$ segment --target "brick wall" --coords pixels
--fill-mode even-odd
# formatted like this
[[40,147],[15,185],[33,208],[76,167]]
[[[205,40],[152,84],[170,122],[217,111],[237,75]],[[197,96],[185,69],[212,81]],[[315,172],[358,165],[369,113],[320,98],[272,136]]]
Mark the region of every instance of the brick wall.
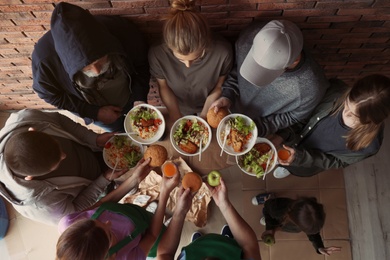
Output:
[[[231,40],[235,39],[241,29],[254,20],[288,19],[296,23],[303,31],[306,46],[310,48],[318,61],[323,67],[328,77],[336,77],[345,80],[349,85],[357,78],[367,74],[380,73],[390,76],[390,0],[247,0],[197,0],[200,10],[207,18],[213,30],[221,33]],[[31,54],[36,41],[50,28],[51,12],[58,1],[42,0],[0,0],[0,110],[5,110],[29,108],[53,108],[38,98],[32,89]],[[151,42],[160,36],[161,26],[160,18],[167,12],[169,5],[167,0],[152,0],[148,1],[126,0],[114,0],[110,1],[98,0],[66,0],[89,10],[94,14],[122,15],[138,24],[140,29],[146,34]]]

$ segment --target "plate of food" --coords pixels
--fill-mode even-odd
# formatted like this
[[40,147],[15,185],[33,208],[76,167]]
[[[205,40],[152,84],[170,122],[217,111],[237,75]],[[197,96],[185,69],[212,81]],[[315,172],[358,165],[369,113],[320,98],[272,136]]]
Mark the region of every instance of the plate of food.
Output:
[[257,128],[253,120],[247,116],[242,114],[231,114],[224,117],[218,125],[216,133],[217,137],[217,141],[220,147],[227,153],[231,155],[236,156],[244,154],[248,152],[253,146],[255,144],[258,133]]
[[165,120],[161,112],[155,107],[151,105],[147,104],[141,104],[132,108],[127,114],[124,123],[124,128],[126,132],[132,140],[141,144],[151,144],[159,140],[163,136],[165,129]]
[[[112,169],[120,170],[134,167],[143,156],[143,146],[140,144],[132,140],[129,136],[125,135],[115,135],[107,141],[103,150],[103,158],[108,167]],[[116,163],[118,165],[115,167]]]
[[250,151],[242,155],[236,157],[236,161],[240,169],[245,173],[252,176],[256,176],[258,178],[262,177],[270,172],[274,169],[277,164],[277,151],[274,145],[268,139],[264,138],[258,137],[255,144]]
[[184,155],[189,156],[194,156],[200,154],[200,148],[202,152],[206,150],[209,146],[211,142],[212,135],[211,128],[205,120],[200,117],[196,116],[184,116],[176,121],[171,128],[170,137],[171,142],[175,150]]

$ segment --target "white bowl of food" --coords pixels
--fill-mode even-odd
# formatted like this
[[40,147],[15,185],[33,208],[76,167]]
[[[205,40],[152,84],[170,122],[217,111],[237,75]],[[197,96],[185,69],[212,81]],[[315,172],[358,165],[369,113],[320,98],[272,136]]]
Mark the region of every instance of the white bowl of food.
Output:
[[124,128],[126,132],[132,140],[141,144],[151,144],[158,141],[163,135],[165,130],[165,121],[164,117],[160,111],[155,107],[151,105],[147,104],[141,104],[132,108],[127,114],[124,123]]
[[[204,151],[210,146],[212,136],[212,132],[210,127],[206,121],[200,117],[188,115],[181,118],[176,121],[171,128],[170,137],[171,142],[175,150],[181,154],[187,156],[192,156],[199,155],[199,153]],[[200,150],[200,144],[202,142],[201,152]]]
[[103,150],[103,158],[107,166],[113,169],[119,170],[126,169],[134,167],[143,156],[143,146],[140,144],[132,140],[129,136],[125,135],[114,135],[107,141]]
[[[255,144],[258,133],[257,127],[252,119],[245,115],[241,114],[231,114],[224,117],[218,125],[216,133],[217,137],[217,141],[220,147],[227,153],[231,155],[236,156],[244,154],[248,152],[253,146]],[[230,131],[227,129],[230,125]]]
[[254,176],[258,178],[262,177],[266,174],[270,173],[274,169],[277,164],[277,151],[275,147],[272,142],[265,138],[258,137],[255,144],[250,151],[242,155],[236,157],[236,161],[240,169],[245,173],[251,176]]

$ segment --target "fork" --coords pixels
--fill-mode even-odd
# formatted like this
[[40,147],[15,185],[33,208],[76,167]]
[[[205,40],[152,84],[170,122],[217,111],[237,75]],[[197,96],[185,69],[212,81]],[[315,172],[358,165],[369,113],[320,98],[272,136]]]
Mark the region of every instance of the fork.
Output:
[[118,164],[120,160],[120,158],[118,157],[116,157],[116,162],[111,173],[109,180],[111,181],[112,179],[113,174],[115,171]]
[[201,161],[202,148],[203,144],[204,135],[203,134],[200,140],[199,153],[199,161]]
[[224,134],[225,132],[223,143],[221,149],[220,157],[221,156],[222,156],[224,149],[227,139],[227,138],[230,133],[231,129],[231,126],[228,122],[225,127]]

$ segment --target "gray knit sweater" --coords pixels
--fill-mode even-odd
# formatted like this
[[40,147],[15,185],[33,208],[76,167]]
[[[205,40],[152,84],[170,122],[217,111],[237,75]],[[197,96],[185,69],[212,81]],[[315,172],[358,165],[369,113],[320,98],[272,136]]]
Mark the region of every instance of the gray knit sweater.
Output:
[[236,55],[236,62],[235,66],[222,86],[223,90],[222,96],[230,99],[233,104],[231,108],[231,112],[246,114],[254,120],[258,128],[259,136],[266,136],[291,125],[306,119],[321,100],[325,93],[329,85],[321,67],[315,61],[306,49],[303,50],[304,61],[293,71],[286,72],[276,79],[269,85],[261,87],[252,84],[244,79],[238,72],[243,62],[253,43],[253,39],[257,33],[266,24],[262,23],[254,23],[242,31],[235,45]]

